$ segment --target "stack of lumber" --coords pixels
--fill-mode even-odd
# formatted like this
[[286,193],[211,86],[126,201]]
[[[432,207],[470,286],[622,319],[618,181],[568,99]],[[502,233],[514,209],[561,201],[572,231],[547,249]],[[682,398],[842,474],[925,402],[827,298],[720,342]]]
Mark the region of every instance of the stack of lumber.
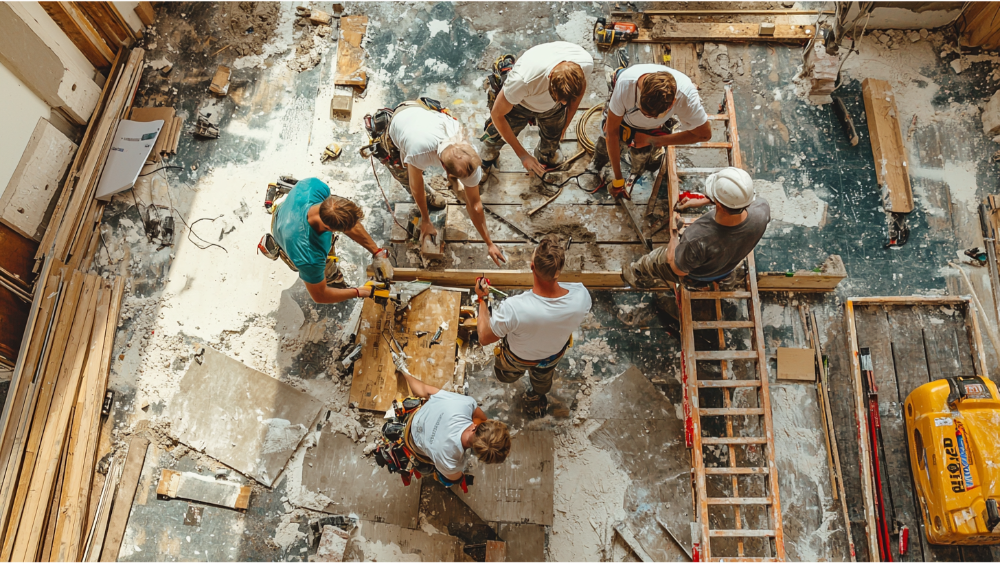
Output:
[[[43,8],[95,68],[102,71],[108,68],[123,45],[129,46],[141,37],[140,30],[133,29],[124,15],[120,13],[114,2],[99,1],[87,2],[38,2]],[[143,16],[152,12],[148,2],[139,2],[147,6],[136,6],[135,11],[142,21]]]
[[16,363],[0,425],[0,533],[3,561],[81,560],[95,510],[91,493],[99,451],[103,402],[105,397],[124,285],[124,278],[116,277],[108,281],[95,274],[87,274],[49,258],[42,268],[22,346]]
[[147,107],[145,108],[133,108],[130,113],[129,119],[138,122],[148,122],[160,120],[164,122],[160,133],[147,159],[147,163],[153,163],[160,162],[163,157],[176,154],[183,122],[182,118],[177,115],[173,107]]
[[96,201],[94,196],[119,122],[127,116],[138,85],[143,66],[144,50],[137,48],[130,51],[124,49],[120,50],[106,82],[100,99],[64,183],[59,199],[35,257],[38,263],[48,256],[75,269],[88,268],[96,252],[99,239],[98,231],[105,203]]
[[967,6],[957,21],[960,45],[967,47],[980,47],[984,50],[991,50],[1000,47],[1000,2],[976,2]]

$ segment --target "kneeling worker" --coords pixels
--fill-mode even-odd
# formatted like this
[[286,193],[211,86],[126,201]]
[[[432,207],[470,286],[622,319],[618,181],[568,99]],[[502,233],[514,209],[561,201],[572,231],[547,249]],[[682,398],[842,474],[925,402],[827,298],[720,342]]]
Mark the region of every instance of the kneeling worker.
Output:
[[298,272],[313,300],[318,303],[337,303],[353,298],[362,298],[370,295],[370,287],[347,288],[335,252],[336,232],[342,232],[373,254],[373,265],[385,279],[391,279],[393,272],[386,250],[378,247],[361,223],[363,212],[356,204],[349,200],[331,194],[328,186],[317,178],[308,178],[297,182],[272,212],[271,233],[277,246],[277,253],[290,268]]
[[683,283],[696,286],[717,282],[725,286],[733,286],[743,279],[736,269],[753,250],[765,232],[770,219],[770,209],[766,199],[756,197],[752,179],[745,170],[729,167],[710,175],[705,182],[705,198],[690,199],[677,203],[680,209],[714,204],[716,209],[707,212],[686,228],[680,236],[673,237],[667,246],[660,247],[623,269],[622,277],[631,287],[646,288],[656,286],[657,279],[672,283]]
[[[556,166],[562,162],[559,144],[579,106],[587,86],[587,78],[593,70],[594,60],[588,52],[576,44],[561,41],[539,45],[528,49],[515,63],[503,80],[502,86],[491,104],[491,122],[487,123],[484,144],[484,168],[488,171],[495,166],[501,149],[505,142],[510,145],[526,170],[541,177],[546,173],[546,166]],[[533,155],[529,154],[516,138],[530,121],[538,125],[540,139]]]
[[423,102],[403,102],[394,110],[385,137],[389,142],[389,158],[382,161],[396,179],[409,190],[421,214],[420,233],[421,243],[425,238],[435,236],[437,231],[430,221],[429,207],[440,209],[446,205],[445,197],[424,184],[423,171],[438,165],[447,173],[449,183],[460,182],[465,187],[466,209],[473,224],[487,246],[489,256],[498,266],[506,260],[500,248],[492,242],[487,227],[479,189],[482,176],[481,160],[473,146],[463,138],[462,127],[454,117]]
[[417,455],[417,460],[434,466],[436,479],[447,487],[462,481],[465,467],[465,451],[470,447],[481,462],[489,464],[504,463],[510,451],[511,440],[508,428],[502,421],[489,420],[473,398],[463,395],[441,390],[404,373],[404,377],[413,395],[427,400],[412,416],[406,445]]
[[495,349],[494,371],[498,381],[511,384],[521,378],[526,370],[530,372],[531,388],[523,397],[528,415],[534,417],[544,416],[547,403],[546,395],[551,388],[555,369],[571,344],[572,334],[580,325],[591,309],[592,301],[588,290],[580,283],[559,283],[558,278],[565,262],[565,248],[557,236],[551,234],[544,237],[536,248],[532,258],[533,290],[502,300],[492,316],[484,300],[490,289],[482,280],[476,285],[476,292],[480,299],[477,329],[480,343],[484,345],[502,341]]
[[[658,169],[663,155],[662,147],[670,145],[686,145],[710,140],[713,133],[696,87],[687,75],[666,66],[651,64],[644,64],[628,67],[625,60],[614,76],[611,98],[605,106],[602,133],[597,141],[591,169],[598,172],[610,161],[613,174],[608,191],[615,197],[621,196],[625,181],[621,169],[621,143],[629,147],[632,174]],[[682,131],[674,133],[664,125],[672,117],[678,119]]]

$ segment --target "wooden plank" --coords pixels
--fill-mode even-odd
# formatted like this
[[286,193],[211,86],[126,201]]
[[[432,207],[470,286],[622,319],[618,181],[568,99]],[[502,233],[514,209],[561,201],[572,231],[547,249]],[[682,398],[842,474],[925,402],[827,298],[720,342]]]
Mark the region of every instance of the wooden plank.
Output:
[[151,26],[155,24],[155,13],[151,2],[144,1],[140,1],[133,9],[145,26]]
[[759,36],[759,23],[676,23],[658,19],[652,28],[640,28],[638,38],[631,40],[636,43],[677,42],[731,42],[754,41],[786,43],[799,43],[808,41],[814,36],[815,26],[805,25],[776,24],[774,36]]
[[[390,347],[382,335],[388,324],[393,322],[394,305],[391,301],[384,307],[367,298],[362,305],[361,322],[357,339],[363,346],[361,356],[355,364],[350,396],[350,402],[357,404],[360,409],[377,410],[380,406],[384,412],[395,397],[399,389],[407,389],[405,381],[398,375],[392,362]],[[394,275],[394,280],[402,280],[398,275]]]
[[488,540],[486,543],[486,549],[485,562],[503,562],[507,561],[506,546],[506,542],[500,541]]
[[914,204],[908,168],[908,157],[902,137],[894,93],[888,81],[869,78],[862,81],[863,95],[873,154],[877,180],[882,189],[883,205],[888,212],[907,213],[913,210]]
[[84,551],[81,557],[81,561],[94,562],[99,561],[103,546],[112,510],[112,502],[118,490],[118,484],[122,473],[123,465],[122,459],[112,457],[107,475],[97,502],[97,506]]
[[669,43],[665,45],[669,50],[670,59],[669,63],[662,63],[658,60],[656,64],[665,64],[689,77],[696,86],[700,86],[701,81],[699,60],[695,43]]
[[113,4],[109,2],[87,1],[85,2],[72,2],[73,6],[83,13],[99,34],[103,41],[113,53],[117,51],[121,44],[132,40],[132,34],[130,29],[115,17]]
[[89,19],[85,16],[73,2],[38,2],[42,7],[67,35],[73,43],[96,68],[101,69],[107,68],[115,57],[115,53],[104,41]]
[[758,275],[758,289],[764,291],[792,291],[801,292],[834,291],[839,283],[848,276],[842,258],[838,255],[830,255],[817,271],[807,270],[798,270],[794,272],[763,272]]
[[124,464],[107,529],[101,554],[100,561],[108,562],[117,561],[122,541],[128,521],[139,480],[150,443],[147,438],[140,436],[134,436],[130,439],[128,454]]
[[170,498],[178,498],[242,510],[248,507],[252,487],[225,480],[218,480],[213,476],[204,476],[190,472],[180,472],[162,468],[160,479],[156,490],[157,494]]
[[806,381],[816,381],[814,350],[811,348],[793,348],[779,347],[777,350],[777,370],[776,379],[781,380]]
[[495,522],[533,523],[551,526],[553,521],[554,467],[554,437],[551,432],[522,430],[512,437],[512,447],[506,462],[502,464],[475,464],[467,473],[475,476],[475,483],[467,493],[459,496],[468,506],[485,520]]
[[360,15],[340,17],[340,41],[338,42],[337,67],[334,84],[352,86],[363,89],[367,86],[367,77],[365,71],[361,70],[365,57],[365,52],[361,46],[368,24],[368,17]]
[[871,470],[869,453],[872,446],[868,438],[869,433],[866,412],[865,400],[861,380],[862,375],[860,369],[858,335],[856,327],[854,301],[849,299],[845,304],[845,317],[844,321],[847,327],[849,348],[849,357],[854,399],[854,415],[857,429],[858,461],[860,466],[863,509],[867,546],[871,560],[876,561],[878,557],[878,548],[877,529],[875,520]]

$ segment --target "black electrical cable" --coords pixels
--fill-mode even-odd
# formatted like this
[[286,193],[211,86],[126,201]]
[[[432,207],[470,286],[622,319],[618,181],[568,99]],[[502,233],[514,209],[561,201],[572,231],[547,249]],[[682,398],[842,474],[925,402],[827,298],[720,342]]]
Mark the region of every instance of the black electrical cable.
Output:
[[[206,217],[195,220],[189,225],[177,210],[171,206],[171,208],[188,230],[187,239],[199,249],[204,250],[214,246],[224,250],[228,255],[228,250],[220,244],[214,243],[206,240],[193,231],[193,226],[199,222],[205,220],[214,221],[224,216],[223,215],[213,218]],[[201,245],[196,241],[190,238],[192,234],[206,244],[204,246]]]
[[168,165],[156,169],[152,171],[140,175],[137,177],[144,177],[162,170],[169,169],[182,169],[185,167],[179,166]]

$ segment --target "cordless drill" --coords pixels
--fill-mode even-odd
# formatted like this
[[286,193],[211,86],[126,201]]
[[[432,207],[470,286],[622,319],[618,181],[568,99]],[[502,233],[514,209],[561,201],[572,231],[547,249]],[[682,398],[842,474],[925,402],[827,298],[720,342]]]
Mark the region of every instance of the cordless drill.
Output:
[[593,38],[598,47],[603,49],[607,49],[612,47],[614,43],[629,41],[638,37],[639,33],[638,27],[635,23],[627,22],[610,22],[610,25],[603,17],[597,19],[593,32]]

